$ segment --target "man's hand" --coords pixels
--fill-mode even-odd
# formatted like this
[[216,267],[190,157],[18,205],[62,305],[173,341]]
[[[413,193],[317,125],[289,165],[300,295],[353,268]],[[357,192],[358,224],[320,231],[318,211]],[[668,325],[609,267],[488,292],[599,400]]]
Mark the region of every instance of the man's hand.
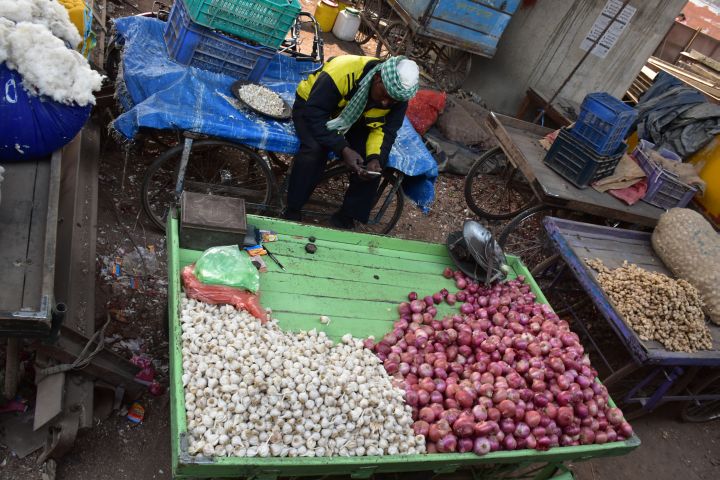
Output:
[[381,164],[380,164],[379,160],[375,158],[369,162],[368,163],[366,167],[367,170],[370,171],[377,172],[381,172],[382,170]]
[[367,172],[381,172],[382,170],[379,160],[373,159],[367,163],[365,169],[361,171],[360,176],[362,179],[367,180],[377,178],[377,176],[368,174]]
[[346,146],[342,151],[342,157],[344,162],[353,173],[360,175],[362,171],[363,160],[362,156],[352,149]]

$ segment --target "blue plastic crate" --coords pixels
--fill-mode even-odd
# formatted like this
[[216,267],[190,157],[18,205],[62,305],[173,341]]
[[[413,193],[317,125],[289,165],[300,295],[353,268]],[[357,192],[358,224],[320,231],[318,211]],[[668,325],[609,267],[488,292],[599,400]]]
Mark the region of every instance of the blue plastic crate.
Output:
[[611,156],[599,155],[581,140],[572,135],[565,129],[561,129],[545,158],[544,163],[578,188],[584,188],[596,181],[611,175],[625,152],[627,146],[624,142]]
[[267,47],[250,45],[239,40],[219,33],[195,23],[191,20],[183,0],[177,0],[174,4],[167,22],[164,33],[164,38],[169,56],[178,63],[195,67],[227,75],[239,80],[258,81],[263,75],[276,51]]
[[637,111],[620,100],[604,92],[588,94],[583,101],[578,118],[572,130],[573,135],[587,142],[598,155],[609,155],[616,151],[622,143],[637,119]]
[[697,187],[682,182],[678,176],[672,172],[664,169],[661,165],[652,160],[651,156],[654,149],[662,157],[679,162],[683,160],[674,152],[663,148],[656,150],[655,145],[648,141],[641,139],[632,155],[647,176],[648,189],[642,200],[663,209],[680,208],[685,207],[692,199],[698,191]]

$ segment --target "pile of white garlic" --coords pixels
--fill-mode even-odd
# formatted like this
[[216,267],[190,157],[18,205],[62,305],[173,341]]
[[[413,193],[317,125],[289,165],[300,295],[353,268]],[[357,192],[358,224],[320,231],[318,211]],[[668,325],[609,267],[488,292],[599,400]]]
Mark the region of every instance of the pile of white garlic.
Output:
[[238,89],[238,94],[241,100],[253,108],[263,113],[277,117],[281,116],[284,111],[284,103],[280,95],[266,87],[254,84],[245,84]]
[[182,331],[183,377],[190,454],[203,456],[278,457],[314,457],[413,454],[426,452],[424,436],[415,436],[412,427],[411,408],[405,404],[403,391],[394,387],[377,356],[363,347],[361,341],[345,335],[341,344],[334,344],[324,333],[315,331],[295,333],[281,331],[274,319],[264,325],[246,312],[229,306],[210,305],[183,297],[181,317]]

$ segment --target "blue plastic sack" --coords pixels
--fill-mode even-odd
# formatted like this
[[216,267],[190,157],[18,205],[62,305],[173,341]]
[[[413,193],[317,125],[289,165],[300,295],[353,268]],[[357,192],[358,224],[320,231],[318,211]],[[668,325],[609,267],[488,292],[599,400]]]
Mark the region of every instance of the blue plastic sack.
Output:
[[93,105],[82,106],[61,104],[45,96],[31,96],[22,85],[22,77],[18,72],[11,70],[3,63],[0,67],[0,160],[5,161],[27,160],[46,156],[71,141],[84,125],[90,114]]

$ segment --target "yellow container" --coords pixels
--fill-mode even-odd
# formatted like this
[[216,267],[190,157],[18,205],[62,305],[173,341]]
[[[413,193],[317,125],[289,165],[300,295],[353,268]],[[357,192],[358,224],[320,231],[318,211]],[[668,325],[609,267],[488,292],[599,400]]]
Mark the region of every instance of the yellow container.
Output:
[[84,13],[86,8],[84,0],[58,0],[58,2],[64,6],[68,12],[71,21],[76,27],[80,35],[84,37],[85,27]]
[[331,32],[338,14],[340,10],[337,3],[330,0],[320,0],[317,5],[315,12],[315,17],[321,30],[324,32]]
[[694,164],[699,169],[699,175],[706,183],[704,196],[696,195],[695,202],[700,205],[714,222],[716,226],[720,226],[720,135],[717,135],[710,143],[689,158],[689,162]]

